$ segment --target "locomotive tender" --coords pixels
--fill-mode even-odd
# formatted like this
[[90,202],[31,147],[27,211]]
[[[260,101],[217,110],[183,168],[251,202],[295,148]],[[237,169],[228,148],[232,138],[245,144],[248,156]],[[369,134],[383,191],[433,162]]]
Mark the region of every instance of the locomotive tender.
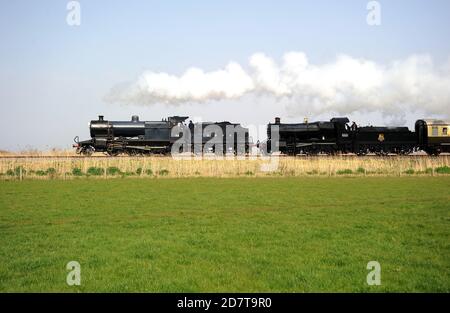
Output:
[[[351,126],[347,117],[336,117],[328,121],[322,121],[298,123],[284,123],[277,117],[274,122],[267,125],[267,140],[259,146],[260,150],[269,153],[278,152],[288,155],[306,154],[310,155],[321,154],[340,154],[353,153],[359,155],[374,153],[379,155],[394,154],[406,155],[416,151],[422,150],[431,155],[437,155],[443,152],[450,152],[450,122],[439,120],[418,120],[415,125],[415,131],[411,131],[406,127],[392,127],[370,126],[358,127],[354,122]],[[130,155],[155,154],[169,154],[173,152],[193,152],[197,154],[209,152],[217,154],[247,154],[251,145],[249,141],[249,131],[238,123],[222,122],[190,123],[186,125],[187,116],[172,116],[160,121],[140,121],[138,116],[132,116],[131,121],[105,121],[102,115],[96,120],[91,120],[90,125],[91,140],[79,141],[77,136],[75,140],[78,154],[90,155],[94,152],[103,152],[112,156],[122,153]]]

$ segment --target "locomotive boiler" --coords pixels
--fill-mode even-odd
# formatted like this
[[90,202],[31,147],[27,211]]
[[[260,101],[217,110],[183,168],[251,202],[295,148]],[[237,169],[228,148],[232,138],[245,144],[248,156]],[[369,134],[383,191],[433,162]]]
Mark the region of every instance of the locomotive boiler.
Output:
[[[273,149],[275,143],[280,153],[291,155],[302,154],[315,154],[322,153],[333,154],[339,151],[345,153],[351,151],[352,147],[351,133],[347,125],[349,121],[348,118],[334,118],[329,121],[321,121],[309,123],[306,121],[303,123],[281,123],[280,118],[276,117],[274,123],[269,123],[267,127],[267,147],[269,154]],[[273,131],[278,131],[278,142],[272,142]]]

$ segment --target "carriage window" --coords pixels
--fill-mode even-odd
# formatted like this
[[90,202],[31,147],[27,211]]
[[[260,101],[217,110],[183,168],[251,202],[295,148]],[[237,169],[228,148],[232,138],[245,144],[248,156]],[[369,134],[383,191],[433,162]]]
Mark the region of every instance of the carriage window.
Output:
[[448,129],[449,128],[445,127],[443,129],[443,134],[445,137],[448,133]]
[[432,128],[432,136],[438,136],[438,127],[434,126]]

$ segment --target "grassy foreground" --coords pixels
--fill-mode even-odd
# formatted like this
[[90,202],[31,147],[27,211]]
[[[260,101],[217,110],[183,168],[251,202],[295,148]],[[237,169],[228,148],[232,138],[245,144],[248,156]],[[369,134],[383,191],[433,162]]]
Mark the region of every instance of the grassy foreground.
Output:
[[[450,292],[450,177],[373,177],[307,178],[256,178],[224,179],[202,178],[157,180],[153,179],[93,180],[0,182],[0,291],[141,291],[145,292],[218,291],[256,292],[271,291],[371,291],[431,291]],[[67,286],[65,265],[73,259],[81,263],[81,286]],[[373,259],[381,263],[381,286],[367,286],[367,263]]]

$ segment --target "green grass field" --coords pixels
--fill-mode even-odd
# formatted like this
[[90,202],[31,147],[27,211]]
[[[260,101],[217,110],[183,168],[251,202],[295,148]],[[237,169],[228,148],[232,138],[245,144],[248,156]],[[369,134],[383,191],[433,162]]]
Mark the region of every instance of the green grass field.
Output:
[[[122,292],[127,291],[152,292],[265,292],[364,291],[373,292],[396,291],[450,291],[450,177],[350,178],[336,178],[140,179],[0,182],[0,291]],[[76,259],[81,265],[81,286],[67,286],[66,281],[66,263]],[[381,286],[368,286],[366,265],[371,259],[381,263]]]

